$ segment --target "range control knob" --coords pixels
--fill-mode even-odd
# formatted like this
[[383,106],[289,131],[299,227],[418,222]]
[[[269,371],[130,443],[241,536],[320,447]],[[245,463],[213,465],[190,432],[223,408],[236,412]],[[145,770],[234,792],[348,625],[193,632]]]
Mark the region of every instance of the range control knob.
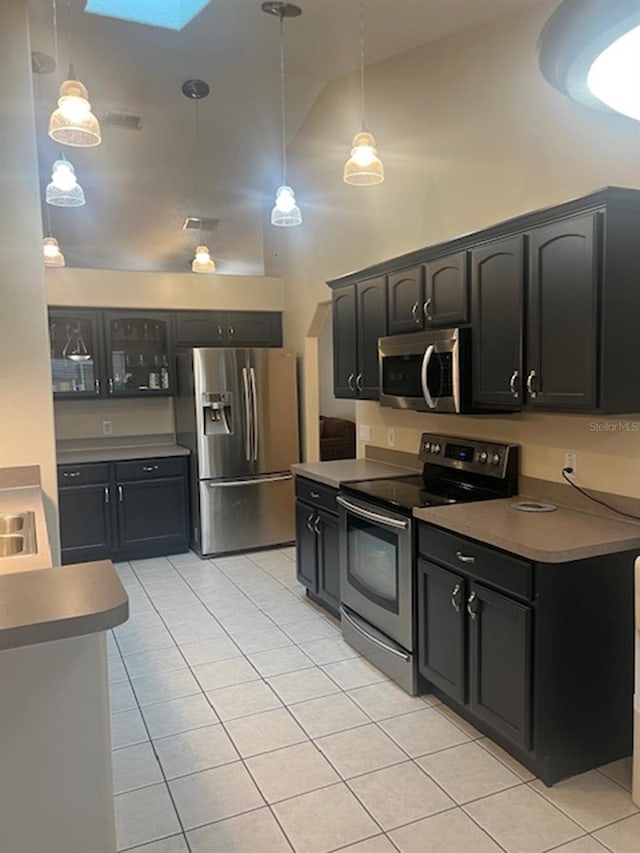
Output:
[[431,451],[431,444],[428,440],[426,443],[425,441],[423,448],[424,452],[428,452],[427,453]]
[[436,443],[432,447],[432,453],[436,454],[440,454],[441,450],[441,445]]
[[499,465],[501,461],[501,457],[500,457],[499,453],[495,452],[491,454],[491,464],[495,466]]
[[485,451],[481,451],[478,456],[478,462],[482,463],[483,464],[487,462],[488,458],[488,453]]

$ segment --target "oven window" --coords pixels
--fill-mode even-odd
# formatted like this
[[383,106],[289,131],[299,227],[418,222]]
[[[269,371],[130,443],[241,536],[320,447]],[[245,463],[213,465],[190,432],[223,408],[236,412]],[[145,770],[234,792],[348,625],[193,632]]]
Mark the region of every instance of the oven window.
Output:
[[349,584],[374,603],[394,613],[399,613],[398,554],[399,546],[397,533],[390,531],[375,524],[347,515],[347,541],[348,545],[347,566],[347,573]]

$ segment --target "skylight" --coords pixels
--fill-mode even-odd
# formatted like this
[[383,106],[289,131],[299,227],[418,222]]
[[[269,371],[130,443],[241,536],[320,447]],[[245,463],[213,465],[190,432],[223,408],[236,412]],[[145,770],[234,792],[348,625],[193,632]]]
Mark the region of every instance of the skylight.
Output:
[[209,0],[86,0],[85,12],[178,31],[182,29],[208,5]]

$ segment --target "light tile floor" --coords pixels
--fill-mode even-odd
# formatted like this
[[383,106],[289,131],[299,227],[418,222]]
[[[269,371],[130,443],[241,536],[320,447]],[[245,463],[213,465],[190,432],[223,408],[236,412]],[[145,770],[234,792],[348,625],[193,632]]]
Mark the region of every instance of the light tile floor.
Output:
[[191,554],[119,564],[117,568],[130,597],[132,618],[108,637],[112,711],[114,783],[119,849],[150,853],[323,853],[340,850],[352,853],[537,853],[552,850],[564,853],[640,852],[640,815],[630,799],[630,763],[625,760],[547,788],[498,747],[432,697],[409,697],[342,641],[338,624],[308,600],[295,578],[294,550],[288,548],[204,561]]

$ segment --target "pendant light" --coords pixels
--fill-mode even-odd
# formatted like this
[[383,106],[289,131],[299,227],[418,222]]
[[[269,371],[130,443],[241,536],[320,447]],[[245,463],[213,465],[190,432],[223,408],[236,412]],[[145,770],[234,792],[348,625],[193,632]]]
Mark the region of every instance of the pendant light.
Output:
[[360,0],[360,80],[361,110],[361,131],[355,135],[350,157],[344,166],[343,179],[345,183],[357,186],[369,186],[381,183],[384,179],[384,168],[376,149],[376,143],[374,137],[367,129],[365,119],[364,69],[365,65],[364,12],[364,0]]
[[[200,191],[201,183],[198,171],[198,165],[200,153],[199,130],[199,114],[198,105],[199,101],[207,97],[210,91],[209,85],[204,80],[187,80],[182,87],[183,94],[195,103],[196,151],[194,175],[195,181],[195,192],[196,198]],[[200,244],[196,247],[194,260],[191,265],[191,272],[201,274],[210,274],[215,272],[215,263],[207,246],[202,243],[202,219],[200,219]]]
[[61,154],[61,159],[55,160],[52,170],[52,180],[46,188],[46,203],[52,205],[62,207],[77,207],[86,204],[84,192],[77,180],[73,165]]
[[261,7],[264,12],[279,18],[280,26],[280,86],[282,150],[282,181],[276,192],[275,204],[271,212],[270,220],[272,225],[282,227],[299,226],[302,222],[302,215],[300,209],[296,203],[294,191],[287,183],[286,140],[285,75],[284,42],[284,19],[288,17],[298,17],[302,12],[300,7],[284,2],[264,2]]
[[43,205],[46,210],[45,216],[47,225],[47,233],[43,240],[43,254],[44,264],[46,268],[65,267],[66,265],[65,258],[60,249],[57,239],[52,236],[51,218],[49,208],[46,204]]
[[[89,101],[86,87],[77,79],[73,66],[71,64],[67,79],[61,84],[59,92],[58,107],[50,116],[48,135],[57,143],[73,147],[93,147],[101,144],[101,130],[97,118],[93,115]],[[57,17],[57,1],[53,0],[54,42],[55,40],[56,67],[59,67]],[[70,2],[67,7],[71,18]],[[71,28],[68,35],[71,42]]]

